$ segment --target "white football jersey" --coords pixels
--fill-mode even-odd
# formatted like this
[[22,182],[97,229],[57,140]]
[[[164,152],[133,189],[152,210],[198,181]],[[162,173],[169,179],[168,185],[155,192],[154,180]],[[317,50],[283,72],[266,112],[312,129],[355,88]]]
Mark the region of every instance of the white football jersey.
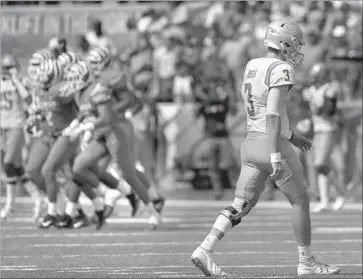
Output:
[[[275,58],[258,58],[250,61],[246,66],[243,79],[242,91],[247,117],[247,132],[256,132],[267,133],[266,119],[267,113],[267,103],[269,91],[270,88],[285,85],[289,85],[292,87],[295,83],[295,72],[292,66],[286,62]],[[291,137],[290,125],[286,110],[286,104],[289,99],[289,95],[280,107],[281,127],[281,136],[287,138]]]
[[23,127],[25,119],[25,113],[24,104],[22,98],[19,93],[11,78],[1,78],[0,91],[0,128],[19,128]]

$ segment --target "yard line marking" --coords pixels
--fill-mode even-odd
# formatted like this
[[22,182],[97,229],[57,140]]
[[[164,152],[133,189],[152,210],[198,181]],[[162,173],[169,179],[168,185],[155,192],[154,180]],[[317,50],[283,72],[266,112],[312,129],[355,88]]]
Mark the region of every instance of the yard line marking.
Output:
[[[60,234],[59,232],[51,233],[26,233],[22,234],[16,233],[3,233],[2,237],[7,239],[28,238],[72,238],[95,237],[93,238],[102,237],[115,237],[130,236],[130,232],[104,233],[98,233],[94,232],[86,233],[66,233]],[[229,232],[229,234],[234,235],[265,235],[267,231],[255,230],[250,230],[236,231],[237,230]],[[192,234],[193,236],[201,234],[204,235],[206,230],[198,228],[196,228],[192,231],[184,231],[178,232],[178,236],[179,235],[187,236]],[[293,232],[290,230],[272,230],[267,233],[270,235],[276,235],[280,234],[285,235],[293,235]],[[328,234],[348,234],[348,233],[352,234],[361,233],[353,230],[351,231],[346,231],[342,232],[338,230],[333,230]],[[132,232],[132,236],[147,236],[151,234],[148,232],[144,232],[135,231],[137,232]],[[174,235],[175,231],[158,231],[157,234],[160,235]],[[315,228],[312,233],[319,234],[325,234],[328,232],[325,230],[320,230],[319,228]],[[194,228],[191,225],[190,228]],[[327,230],[330,228],[326,228]]]
[[[184,218],[163,218],[163,223],[174,224],[175,227],[180,228],[203,228],[212,226],[213,221],[212,219],[208,222],[204,222],[208,220],[200,220],[204,223],[198,222],[200,223],[189,223],[188,217]],[[249,222],[247,219],[245,223],[249,227],[256,227],[260,228],[267,227],[283,227],[290,228],[291,226],[291,221],[279,222],[275,222],[271,221],[267,222],[260,218],[259,222]],[[148,219],[144,218],[137,218],[133,219],[129,218],[110,218],[106,220],[106,223],[111,224],[147,224]],[[322,221],[312,221],[314,226],[325,226],[329,225],[334,226],[341,226],[347,223],[343,221],[330,222]],[[28,223],[34,223],[33,219],[29,218],[16,217],[11,220],[11,223],[21,222]]]
[[[112,271],[127,272],[128,270],[141,269],[168,269],[187,268],[191,268],[193,265],[171,265],[167,266],[134,266],[122,268],[116,268],[94,267],[79,267],[81,268],[62,267],[61,271],[59,267],[41,268],[35,268],[31,270],[52,271],[56,271],[59,273],[82,272],[91,272],[108,271]],[[226,268],[277,268],[296,267],[298,264],[285,264],[283,265],[222,265],[219,267]],[[334,265],[345,267],[363,267],[362,263],[355,263],[341,264],[335,263]],[[23,271],[20,269],[15,269],[11,270],[3,269],[9,271]]]
[[[92,244],[88,243],[89,244],[81,243],[70,243],[66,244],[64,243],[52,243],[34,244],[30,244],[26,246],[31,247],[60,247],[64,248],[73,247],[95,247],[126,246],[154,246],[175,245],[173,246],[182,245],[196,245],[196,242],[184,241],[178,242],[145,242],[131,243],[127,242],[113,243],[96,243]],[[281,244],[284,243],[289,244],[287,243],[292,243],[296,244],[296,240],[278,240],[270,241],[230,241],[226,244],[270,244],[277,243]],[[346,239],[342,240],[315,240],[314,243],[335,243],[339,242],[344,243],[361,243],[363,239]]]
[[22,265],[24,266],[20,265],[1,265],[0,267],[3,268],[26,268],[37,267],[37,265]]
[[362,227],[323,227],[319,228],[317,228],[315,229],[319,232],[326,233],[353,233],[351,232],[358,233],[362,233]]
[[[76,258],[99,257],[112,257],[135,256],[139,257],[158,256],[175,256],[190,255],[190,252],[172,252],[174,253],[164,252],[166,253],[161,252],[157,253],[156,252],[152,253],[133,253],[111,254],[91,254],[87,255],[81,254],[56,255],[55,254],[47,255],[42,254],[38,256],[31,255],[15,256],[3,256],[2,259],[15,259],[36,258]],[[215,252],[214,255],[256,255],[263,254],[276,255],[274,254],[293,255],[298,253],[296,252],[290,252],[284,251],[280,252],[274,251],[239,251],[235,252]],[[326,251],[317,251],[316,254],[330,254],[351,253],[362,253],[362,250],[328,250]]]

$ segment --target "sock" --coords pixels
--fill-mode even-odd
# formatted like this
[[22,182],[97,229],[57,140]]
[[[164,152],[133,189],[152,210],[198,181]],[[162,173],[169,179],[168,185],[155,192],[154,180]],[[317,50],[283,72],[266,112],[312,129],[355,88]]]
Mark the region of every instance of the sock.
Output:
[[305,262],[311,258],[312,254],[312,250],[311,246],[302,247],[298,246],[299,258],[299,262]]
[[328,185],[329,181],[327,176],[323,174],[319,174],[318,177],[318,183],[319,191],[321,202],[322,204],[326,204],[326,206],[329,202]]
[[56,213],[57,209],[56,203],[49,203],[48,206],[48,214],[54,216],[56,216],[57,212]]
[[216,245],[219,240],[219,239],[216,235],[208,234],[205,238],[200,247],[209,252],[212,252],[214,249]]
[[30,181],[26,181],[24,184],[24,187],[25,189],[34,201],[41,200],[42,197],[40,192],[36,186],[35,184]]
[[76,216],[77,210],[77,204],[73,202],[68,202],[65,210],[65,213],[73,218],[74,217]]
[[8,209],[12,209],[15,200],[16,190],[16,184],[12,184],[8,183],[6,185],[6,191],[7,189],[6,196],[6,203],[5,208]]
[[220,214],[217,218],[210,232],[206,237],[202,243],[201,246],[203,249],[209,252],[213,252],[214,249],[219,240],[221,240],[227,231],[231,228],[232,228],[232,224],[230,220],[226,217],[225,216]]
[[60,189],[57,194],[57,212],[59,215],[63,215],[65,212],[67,201],[66,195],[62,189]]
[[104,204],[103,200],[99,197],[96,197],[96,198],[92,200],[94,207],[96,211],[100,211],[104,210]]
[[100,183],[96,188],[97,195],[102,196],[104,196],[108,189],[103,183]]
[[122,195],[120,191],[117,189],[107,189],[107,191],[105,195],[104,203],[109,206],[114,207],[118,200]]
[[125,196],[127,196],[131,194],[132,193],[132,189],[130,185],[122,178],[121,178],[117,187],[118,190]]

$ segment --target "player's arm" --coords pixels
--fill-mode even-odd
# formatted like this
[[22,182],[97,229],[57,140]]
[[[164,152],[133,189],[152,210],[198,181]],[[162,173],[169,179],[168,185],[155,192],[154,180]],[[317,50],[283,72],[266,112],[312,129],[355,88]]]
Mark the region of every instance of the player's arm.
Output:
[[269,90],[268,98],[267,103],[267,114],[266,118],[267,128],[267,135],[270,145],[270,154],[280,154],[276,157],[281,157],[279,146],[278,147],[281,130],[281,118],[280,116],[282,112],[283,103],[285,99],[289,89],[287,85],[283,85],[285,86],[274,87]]
[[32,102],[32,98],[19,76],[17,74],[13,74],[12,77],[13,82],[17,89],[21,97],[28,105]]

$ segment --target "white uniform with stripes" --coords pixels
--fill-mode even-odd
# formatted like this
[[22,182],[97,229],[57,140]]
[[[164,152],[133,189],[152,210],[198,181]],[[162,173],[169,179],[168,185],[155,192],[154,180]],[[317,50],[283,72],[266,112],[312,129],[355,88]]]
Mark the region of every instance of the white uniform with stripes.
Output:
[[[292,87],[295,83],[295,72],[292,66],[286,62],[275,58],[258,58],[250,61],[246,66],[242,88],[242,95],[244,100],[247,117],[247,132],[254,132],[267,133],[266,121],[267,111],[267,103],[269,91],[270,88],[279,86],[288,85]],[[291,133],[289,119],[288,120],[286,105],[289,98],[288,96],[285,101],[281,105],[280,109],[281,127],[281,136],[287,138],[291,138]]]

